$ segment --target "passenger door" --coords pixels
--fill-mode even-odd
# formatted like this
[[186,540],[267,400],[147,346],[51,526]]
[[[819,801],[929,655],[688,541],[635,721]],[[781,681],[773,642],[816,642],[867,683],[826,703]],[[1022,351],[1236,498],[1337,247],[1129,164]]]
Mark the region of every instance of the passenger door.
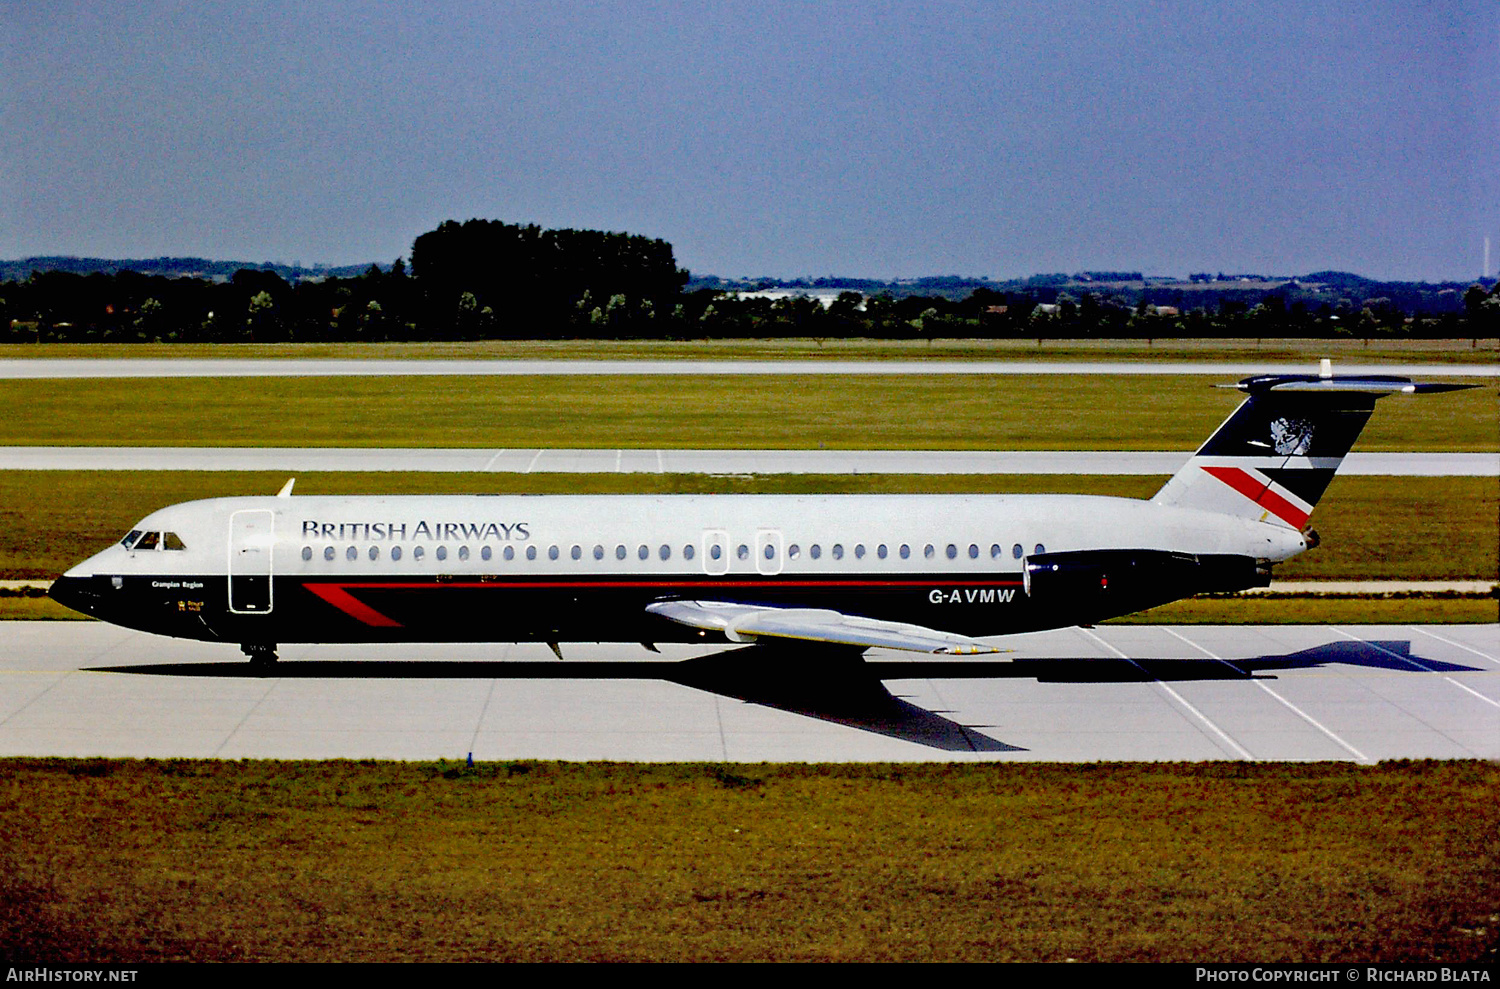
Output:
[[270,510],[243,510],[231,514],[230,525],[228,579],[228,602],[230,612],[238,614],[263,614],[272,611],[272,552],[274,544],[274,516]]

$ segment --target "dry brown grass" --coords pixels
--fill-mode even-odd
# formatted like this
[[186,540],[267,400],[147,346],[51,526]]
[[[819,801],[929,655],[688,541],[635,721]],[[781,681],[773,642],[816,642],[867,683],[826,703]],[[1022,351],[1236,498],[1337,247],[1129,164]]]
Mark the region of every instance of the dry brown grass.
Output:
[[0,763],[0,946],[10,961],[295,960],[1002,960],[1495,961],[1500,864],[1500,767],[1469,762],[1379,764],[741,766],[568,764],[455,764],[13,760]]

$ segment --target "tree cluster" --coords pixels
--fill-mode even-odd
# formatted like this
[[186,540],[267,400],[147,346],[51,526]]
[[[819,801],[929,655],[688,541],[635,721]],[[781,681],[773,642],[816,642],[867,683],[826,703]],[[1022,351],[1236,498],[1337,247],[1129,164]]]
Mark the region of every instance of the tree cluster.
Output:
[[[828,278],[790,285],[837,295],[826,304],[803,294],[771,298],[740,293],[762,285],[703,278],[688,286],[688,272],[677,268],[670,243],[630,234],[546,229],[478,219],[446,222],[415,240],[410,261],[336,276],[328,270],[290,280],[266,264],[204,278],[144,273],[112,261],[84,274],[80,259],[0,283],[0,341],[399,341],[573,338],[874,338],[1485,337],[1500,336],[1500,286],[1379,283],[1335,271],[1272,283],[1244,280],[1165,285],[1124,270],[1042,275],[1004,284],[945,275],[896,283]],[[199,259],[159,259],[152,272],[206,264]]]

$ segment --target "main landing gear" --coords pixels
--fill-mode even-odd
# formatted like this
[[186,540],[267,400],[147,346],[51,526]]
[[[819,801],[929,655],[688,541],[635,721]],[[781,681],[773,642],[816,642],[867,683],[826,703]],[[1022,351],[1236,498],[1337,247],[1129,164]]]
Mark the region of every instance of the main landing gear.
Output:
[[277,662],[276,644],[246,643],[241,646],[242,651],[248,656],[252,668],[263,669],[269,668]]

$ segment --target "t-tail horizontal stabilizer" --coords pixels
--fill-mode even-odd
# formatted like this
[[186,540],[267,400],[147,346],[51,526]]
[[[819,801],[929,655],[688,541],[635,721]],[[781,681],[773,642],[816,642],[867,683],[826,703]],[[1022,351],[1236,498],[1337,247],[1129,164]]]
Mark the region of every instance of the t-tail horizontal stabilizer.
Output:
[[1319,375],[1254,375],[1231,385],[1249,396],[1152,500],[1156,503],[1278,523],[1300,530],[1365,425],[1378,399],[1393,394],[1425,394],[1477,387],[1469,384],[1417,383],[1406,377],[1381,375],[1333,375],[1329,361],[1323,361]]

